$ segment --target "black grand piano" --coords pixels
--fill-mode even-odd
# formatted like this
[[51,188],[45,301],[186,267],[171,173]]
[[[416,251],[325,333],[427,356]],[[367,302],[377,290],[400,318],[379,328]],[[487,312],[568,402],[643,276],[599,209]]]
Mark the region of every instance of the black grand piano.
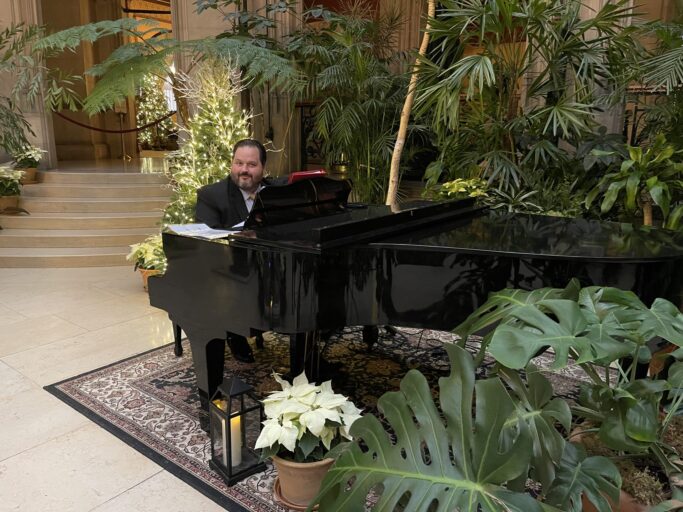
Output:
[[578,278],[583,285],[610,285],[633,291],[647,304],[659,296],[680,305],[683,280],[683,234],[663,230],[590,220],[501,213],[476,206],[472,200],[409,204],[394,212],[388,207],[347,204],[351,184],[320,177],[282,187],[269,187],[261,191],[244,229],[225,240],[211,241],[165,233],[162,238],[168,262],[166,275],[149,279],[150,304],[167,311],[172,321],[183,328],[190,342],[200,396],[210,397],[222,380],[226,331],[248,336],[254,330],[290,333],[290,374],[295,375],[306,368],[310,375],[316,371],[310,333],[353,325],[366,326],[365,332],[372,342],[372,327],[386,325],[451,330],[487,299],[488,293],[507,287],[531,289],[547,286],[564,287],[571,278]]

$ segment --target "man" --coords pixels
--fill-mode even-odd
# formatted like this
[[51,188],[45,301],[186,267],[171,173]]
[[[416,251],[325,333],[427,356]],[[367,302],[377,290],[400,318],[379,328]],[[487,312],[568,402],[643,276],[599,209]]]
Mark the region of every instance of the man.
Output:
[[[251,139],[244,139],[237,142],[233,148],[233,155],[230,176],[213,184],[205,186],[197,191],[197,202],[195,214],[196,221],[218,229],[229,229],[245,220],[253,206],[255,194],[266,185],[272,183],[264,175],[267,155],[264,146],[258,141]],[[229,347],[234,358],[239,361],[246,362],[254,362],[253,353],[245,337],[232,333],[226,333]]]
[[266,161],[266,150],[260,142],[252,139],[242,139],[234,145],[230,176],[213,184],[202,187],[197,193],[196,221],[206,224],[210,227],[221,229],[229,229],[246,219],[252,207],[255,194],[269,182],[264,176]]

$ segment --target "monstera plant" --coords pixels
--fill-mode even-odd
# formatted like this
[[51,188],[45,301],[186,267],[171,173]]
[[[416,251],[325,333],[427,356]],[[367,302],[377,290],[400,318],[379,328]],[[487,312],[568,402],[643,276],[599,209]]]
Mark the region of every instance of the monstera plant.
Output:
[[[580,447],[566,441],[555,425],[568,429],[571,417],[567,403],[552,396],[552,389],[548,381],[530,365],[528,369],[529,378],[525,384],[516,372],[503,372],[498,376],[475,381],[475,366],[472,356],[461,347],[450,345],[446,347],[451,363],[451,374],[439,380],[440,411],[436,405],[426,378],[417,370],[410,370],[401,382],[400,390],[384,394],[378,401],[378,408],[389,426],[390,434],[379,419],[369,413],[356,421],[350,429],[355,441],[338,447],[338,459],[323,482],[320,493],[316,499],[322,510],[362,510],[370,495],[374,510],[447,511],[466,511],[497,512],[502,510],[523,512],[546,511],[580,511],[582,493],[598,507],[607,506],[607,498],[616,499],[622,481],[614,465],[605,457],[588,457]],[[534,496],[525,488],[529,478],[541,483],[542,494]]]
[[[634,293],[614,288],[597,286],[582,288],[574,281],[565,289],[546,289],[529,292],[521,290],[503,290],[494,294],[457,329],[462,336],[497,325],[483,340],[483,349],[508,371],[523,370],[538,353],[551,349],[554,359],[551,369],[562,369],[572,364],[583,370],[588,381],[581,386],[577,403],[572,408],[572,416],[583,421],[596,431],[600,442],[622,456],[654,462],[669,479],[673,498],[680,500],[682,496],[683,461],[666,440],[666,434],[683,400],[683,325],[683,315],[674,304],[658,297],[649,308]],[[667,343],[665,355],[657,354],[657,348]],[[654,367],[665,368],[667,372],[657,371]]]

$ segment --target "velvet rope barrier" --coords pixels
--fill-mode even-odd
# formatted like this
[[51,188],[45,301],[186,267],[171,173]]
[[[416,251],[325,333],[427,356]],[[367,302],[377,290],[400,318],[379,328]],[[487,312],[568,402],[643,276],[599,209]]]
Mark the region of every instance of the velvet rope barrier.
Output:
[[92,126],[79,122],[64,115],[58,112],[53,112],[58,116],[72,123],[85,128],[95,131],[109,133],[116,133],[118,134],[134,132],[146,129],[150,127],[160,123],[166,119],[170,117],[176,113],[176,111],[172,111],[166,115],[141,127],[131,128],[133,129],[117,130],[103,129]]

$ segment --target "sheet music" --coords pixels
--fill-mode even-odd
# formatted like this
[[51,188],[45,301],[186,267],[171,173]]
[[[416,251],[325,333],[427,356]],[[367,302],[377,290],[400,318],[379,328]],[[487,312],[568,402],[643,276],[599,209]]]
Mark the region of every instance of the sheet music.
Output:
[[167,226],[167,230],[175,234],[200,238],[211,240],[216,239],[227,238],[229,235],[240,232],[235,230],[220,230],[211,228],[205,224],[201,223],[195,223],[191,224],[180,224]]

